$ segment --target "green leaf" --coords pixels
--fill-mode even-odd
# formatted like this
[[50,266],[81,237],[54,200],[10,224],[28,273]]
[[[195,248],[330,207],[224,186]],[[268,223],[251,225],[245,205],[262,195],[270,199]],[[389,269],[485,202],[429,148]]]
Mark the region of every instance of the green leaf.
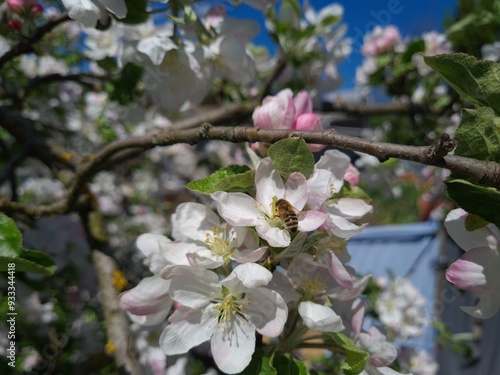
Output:
[[193,191],[200,192],[206,194],[210,194],[217,191],[238,192],[246,191],[254,184],[255,172],[246,166],[232,165],[219,170],[207,177],[203,179],[193,181],[187,184],[186,187]]
[[289,246],[282,251],[276,254],[274,254],[274,258],[277,260],[294,257],[295,256],[301,252],[304,248],[304,244],[307,237],[307,232],[300,232],[294,237]]
[[481,61],[472,56],[461,53],[447,54],[433,56],[425,56],[424,59],[427,64],[438,73],[467,101],[478,106],[486,106],[491,108],[498,114],[500,114],[500,64],[492,61]]
[[125,105],[132,103],[135,99],[135,94],[134,96],[135,89],[142,75],[142,68],[139,66],[132,63],[127,63],[123,69],[121,73],[120,78],[112,82],[110,93],[110,99],[116,101],[120,104]]
[[456,132],[455,138],[457,145],[455,152],[456,155],[464,156],[481,160],[500,162],[500,117],[497,117],[492,109],[487,107],[481,107],[476,110],[466,109],[462,109],[462,120]]
[[8,257],[0,256],[0,271],[7,271],[9,263],[15,263],[15,272],[29,272],[48,276],[53,275],[57,268],[51,257],[42,251],[30,250],[24,250],[20,257]]
[[308,375],[307,369],[303,363],[299,361],[293,359],[288,355],[275,355],[272,361],[272,365],[279,375]]
[[147,11],[147,0],[124,0],[127,8],[127,14],[125,18],[121,19],[116,18],[116,21],[121,22],[125,24],[139,24],[145,22],[149,18],[149,14]]
[[308,147],[306,142],[301,138],[287,138],[274,143],[268,150],[268,155],[272,160],[273,165],[286,180],[293,172],[298,172],[304,175],[307,179],[312,175],[314,168],[314,157]]
[[363,371],[369,356],[368,354],[357,347],[355,345],[348,337],[340,333],[332,333],[327,336],[332,339],[345,350],[345,362],[342,364],[342,368],[345,375],[357,375]]
[[22,238],[21,233],[12,219],[7,216],[3,214],[0,214],[0,256],[5,257],[16,257],[20,255],[23,251],[22,242]]
[[8,264],[15,263],[15,272],[29,272],[47,275],[51,275],[55,272],[56,268],[55,264],[49,255],[41,251],[29,250],[23,249],[21,233],[12,219],[0,213],[0,271],[6,271],[11,268]]
[[[261,368],[263,367],[264,357],[264,352],[262,348],[257,348],[252,356],[251,362],[250,363],[240,375],[259,375],[261,372]],[[267,357],[268,362],[269,364],[269,357]]]
[[450,198],[458,205],[471,214],[475,214],[483,219],[495,224],[498,227],[500,227],[500,191],[493,188],[476,185],[468,181],[461,179],[452,179],[445,182],[447,187],[447,192]]
[[476,215],[472,214],[468,214],[466,218],[464,224],[466,230],[469,231],[473,231],[477,229],[479,229],[489,224],[489,222]]

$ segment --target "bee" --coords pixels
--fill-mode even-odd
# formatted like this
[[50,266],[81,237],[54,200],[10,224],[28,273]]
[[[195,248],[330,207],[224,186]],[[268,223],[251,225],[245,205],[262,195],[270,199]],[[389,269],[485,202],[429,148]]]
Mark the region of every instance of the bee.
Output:
[[298,227],[298,217],[296,211],[292,205],[288,201],[284,199],[279,199],[276,203],[277,216],[282,220],[287,230],[293,233],[297,231]]

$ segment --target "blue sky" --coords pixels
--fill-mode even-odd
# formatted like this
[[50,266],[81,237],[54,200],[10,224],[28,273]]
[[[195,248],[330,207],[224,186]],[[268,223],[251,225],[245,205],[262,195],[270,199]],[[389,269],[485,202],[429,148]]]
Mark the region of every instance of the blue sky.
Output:
[[[362,35],[371,30],[377,24],[384,26],[388,24],[394,24],[400,29],[402,36],[418,36],[427,31],[434,30],[443,31],[442,22],[445,15],[452,15],[456,5],[456,0],[353,0],[349,1],[336,1],[345,8],[343,22],[348,25],[348,37],[354,38],[354,46],[352,55],[339,67],[340,74],[345,78],[343,88],[347,89],[354,86],[354,75],[356,67],[362,63],[362,57],[359,52],[359,47],[362,43]],[[271,46],[272,42],[267,38],[261,12],[255,10],[244,5],[227,10],[230,16],[241,18],[254,18],[260,22],[262,30],[260,35],[254,40],[255,44]],[[316,11],[333,2],[322,0],[309,0]]]

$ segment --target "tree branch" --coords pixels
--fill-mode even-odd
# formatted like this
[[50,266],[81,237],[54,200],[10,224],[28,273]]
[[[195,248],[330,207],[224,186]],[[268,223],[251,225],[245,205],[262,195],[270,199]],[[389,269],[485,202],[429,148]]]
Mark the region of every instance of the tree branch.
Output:
[[373,141],[355,137],[338,134],[334,130],[308,131],[273,130],[245,127],[215,127],[205,124],[193,129],[168,129],[149,135],[134,137],[110,143],[90,158],[80,164],[76,170],[74,179],[65,197],[60,201],[48,206],[26,206],[0,199],[0,210],[19,212],[32,215],[47,215],[55,213],[67,213],[73,210],[80,193],[85,185],[100,168],[104,164],[116,157],[120,160],[122,155],[128,156],[128,150],[133,150],[132,154],[136,154],[140,149],[146,150],[159,146],[165,146],[181,143],[193,144],[210,140],[220,140],[237,143],[246,142],[260,142],[273,143],[279,140],[291,137],[301,137],[308,143],[329,145],[370,154],[382,161],[392,158],[414,161],[422,164],[442,167],[464,176],[482,185],[493,187],[500,190],[500,164],[493,162],[483,161],[470,158],[446,154],[454,143],[444,137],[439,145],[430,147],[407,146]]
[[60,24],[69,20],[70,19],[67,13],[65,13],[58,17],[51,20],[45,24],[39,27],[35,30],[34,34],[29,37],[25,40],[19,42],[13,46],[10,50],[0,57],[0,69],[6,63],[11,60],[20,55],[32,51],[32,46],[36,43],[47,33],[51,31]]
[[126,373],[133,375],[138,375],[142,374],[142,370],[137,360],[136,350],[134,345],[129,345],[129,327],[127,319],[123,311],[118,304],[118,293],[113,284],[113,274],[117,269],[116,264],[112,258],[97,250],[93,250],[92,254],[92,258],[97,274],[99,289],[100,301],[104,308],[104,311],[108,341],[115,345],[115,349],[112,354],[119,369],[121,368],[125,369]]

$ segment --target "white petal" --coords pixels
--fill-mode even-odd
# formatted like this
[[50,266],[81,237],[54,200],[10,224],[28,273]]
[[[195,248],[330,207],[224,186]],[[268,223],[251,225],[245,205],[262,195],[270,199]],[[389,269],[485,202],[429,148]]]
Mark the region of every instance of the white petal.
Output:
[[120,19],[125,18],[127,14],[127,10],[126,5],[124,0],[99,0],[100,3],[108,10],[112,13],[116,15],[116,17]]
[[263,335],[270,337],[276,337],[280,335],[286,322],[288,314],[288,309],[284,300],[280,294],[273,290],[266,288],[258,288],[248,292],[245,299],[252,302],[246,305],[243,301],[244,313],[249,315],[252,322],[255,326],[257,331]]
[[210,339],[215,329],[217,323],[212,316],[212,311],[209,307],[203,312],[199,309],[190,309],[181,305],[170,318],[171,324],[167,326],[161,335],[159,342],[161,347],[167,355],[173,355],[186,353],[190,349]]
[[214,269],[225,264],[221,257],[216,257],[212,256],[210,249],[205,251],[201,251],[197,253],[189,253],[186,255],[189,262],[191,266],[198,267],[208,269]]
[[308,188],[308,197],[307,204],[310,209],[316,210],[320,208],[320,207],[331,194],[330,190],[331,186],[332,173],[330,171],[323,169],[315,169],[312,176],[307,180]]
[[298,229],[301,231],[306,232],[312,231],[318,229],[322,225],[329,219],[329,215],[325,213],[318,211],[302,211],[299,215]]
[[260,237],[264,239],[268,242],[270,246],[277,247],[286,247],[291,243],[291,238],[289,232],[285,230],[278,228],[271,227],[265,222],[256,226],[256,230]]
[[500,292],[496,289],[491,289],[488,293],[484,293],[480,298],[478,302],[475,307],[469,306],[459,306],[463,311],[472,316],[479,319],[487,319],[494,316],[498,311],[500,307],[500,299],[498,296]]
[[180,204],[176,209],[175,213],[172,217],[172,236],[177,240],[188,240],[198,241],[202,243],[205,241],[207,232],[211,232],[214,227],[216,228],[220,226],[220,221],[218,216],[210,209],[206,206],[202,204],[191,202]]
[[296,209],[300,211],[303,209],[307,201],[308,196],[307,183],[306,178],[300,173],[295,172],[290,175],[285,184],[285,199]]
[[217,209],[220,215],[230,224],[236,226],[254,226],[263,220],[261,215],[258,210],[256,201],[248,195],[241,193],[228,193],[220,191],[210,195],[217,203]]
[[360,199],[346,198],[342,198],[334,202],[327,204],[328,211],[332,214],[343,217],[349,220],[355,220],[360,218],[372,211],[373,207],[367,204],[364,200]]
[[178,47],[169,37],[162,35],[155,35],[148,38],[144,39],[139,42],[137,46],[137,50],[143,53],[149,57],[151,61],[154,65],[160,65],[163,61],[165,57],[166,52],[174,49],[178,49]]
[[261,160],[257,169],[255,178],[256,186],[256,199],[258,203],[262,205],[261,207],[266,213],[270,214],[270,205],[274,196],[283,199],[285,191],[283,182],[279,173],[273,166],[271,159],[267,157]]
[[331,233],[338,237],[343,238],[349,238],[362,232],[366,224],[359,226],[350,222],[342,217],[334,215],[330,215],[330,229]]
[[68,13],[69,17],[81,23],[86,27],[95,27],[98,21],[101,17],[101,10],[95,3],[90,0],[63,0],[64,6],[68,9]]
[[166,260],[171,264],[176,265],[189,265],[188,259],[186,255],[189,253],[192,253],[206,249],[194,243],[178,242],[171,242],[161,249],[161,253]]
[[192,308],[201,308],[210,303],[210,298],[221,293],[221,288],[218,284],[218,278],[217,274],[211,271],[200,268],[185,266],[178,266],[162,271],[162,277],[172,279],[169,290],[171,298],[185,306]]
[[232,285],[233,285],[235,281],[239,281],[244,287],[250,289],[259,287],[265,285],[267,285],[272,278],[272,273],[265,268],[257,264],[253,263],[245,263],[237,266],[231,273],[228,277],[221,281],[221,284],[228,286],[231,291],[233,291]]
[[343,178],[346,171],[350,162],[350,158],[345,154],[337,150],[327,150],[317,163],[316,162],[315,169],[326,169],[332,173],[332,182],[334,185],[334,192],[339,192],[343,185]]
[[119,303],[122,308],[135,315],[150,315],[159,313],[166,305],[166,301],[170,299],[169,292],[170,280],[165,280],[158,275],[142,279],[138,285],[131,289],[121,294],[119,298]]
[[455,209],[449,212],[445,220],[444,225],[448,233],[451,237],[463,250],[468,251],[474,248],[485,247],[490,247],[487,238],[488,235],[487,226],[473,231],[467,231],[465,228],[465,220],[468,215],[468,213],[462,209]]
[[341,319],[331,308],[308,301],[299,303],[298,311],[307,327],[313,330],[319,330],[323,332],[339,332],[343,330],[344,326]]
[[234,374],[239,373],[245,369],[251,361],[252,355],[255,350],[255,327],[251,324],[240,319],[234,319],[229,323],[217,329],[213,335],[211,341],[211,349],[214,360],[218,367],[224,372],[228,374]]
[[269,247],[265,246],[254,250],[255,249],[248,249],[242,250],[240,251],[236,250],[232,259],[239,263],[257,262],[258,261],[267,253],[268,248]]
[[163,248],[172,241],[166,237],[162,235],[150,233],[146,233],[139,236],[136,241],[136,245],[143,255],[149,259],[149,267],[152,273],[159,273],[163,267],[165,267],[169,262],[163,257],[161,249]]

